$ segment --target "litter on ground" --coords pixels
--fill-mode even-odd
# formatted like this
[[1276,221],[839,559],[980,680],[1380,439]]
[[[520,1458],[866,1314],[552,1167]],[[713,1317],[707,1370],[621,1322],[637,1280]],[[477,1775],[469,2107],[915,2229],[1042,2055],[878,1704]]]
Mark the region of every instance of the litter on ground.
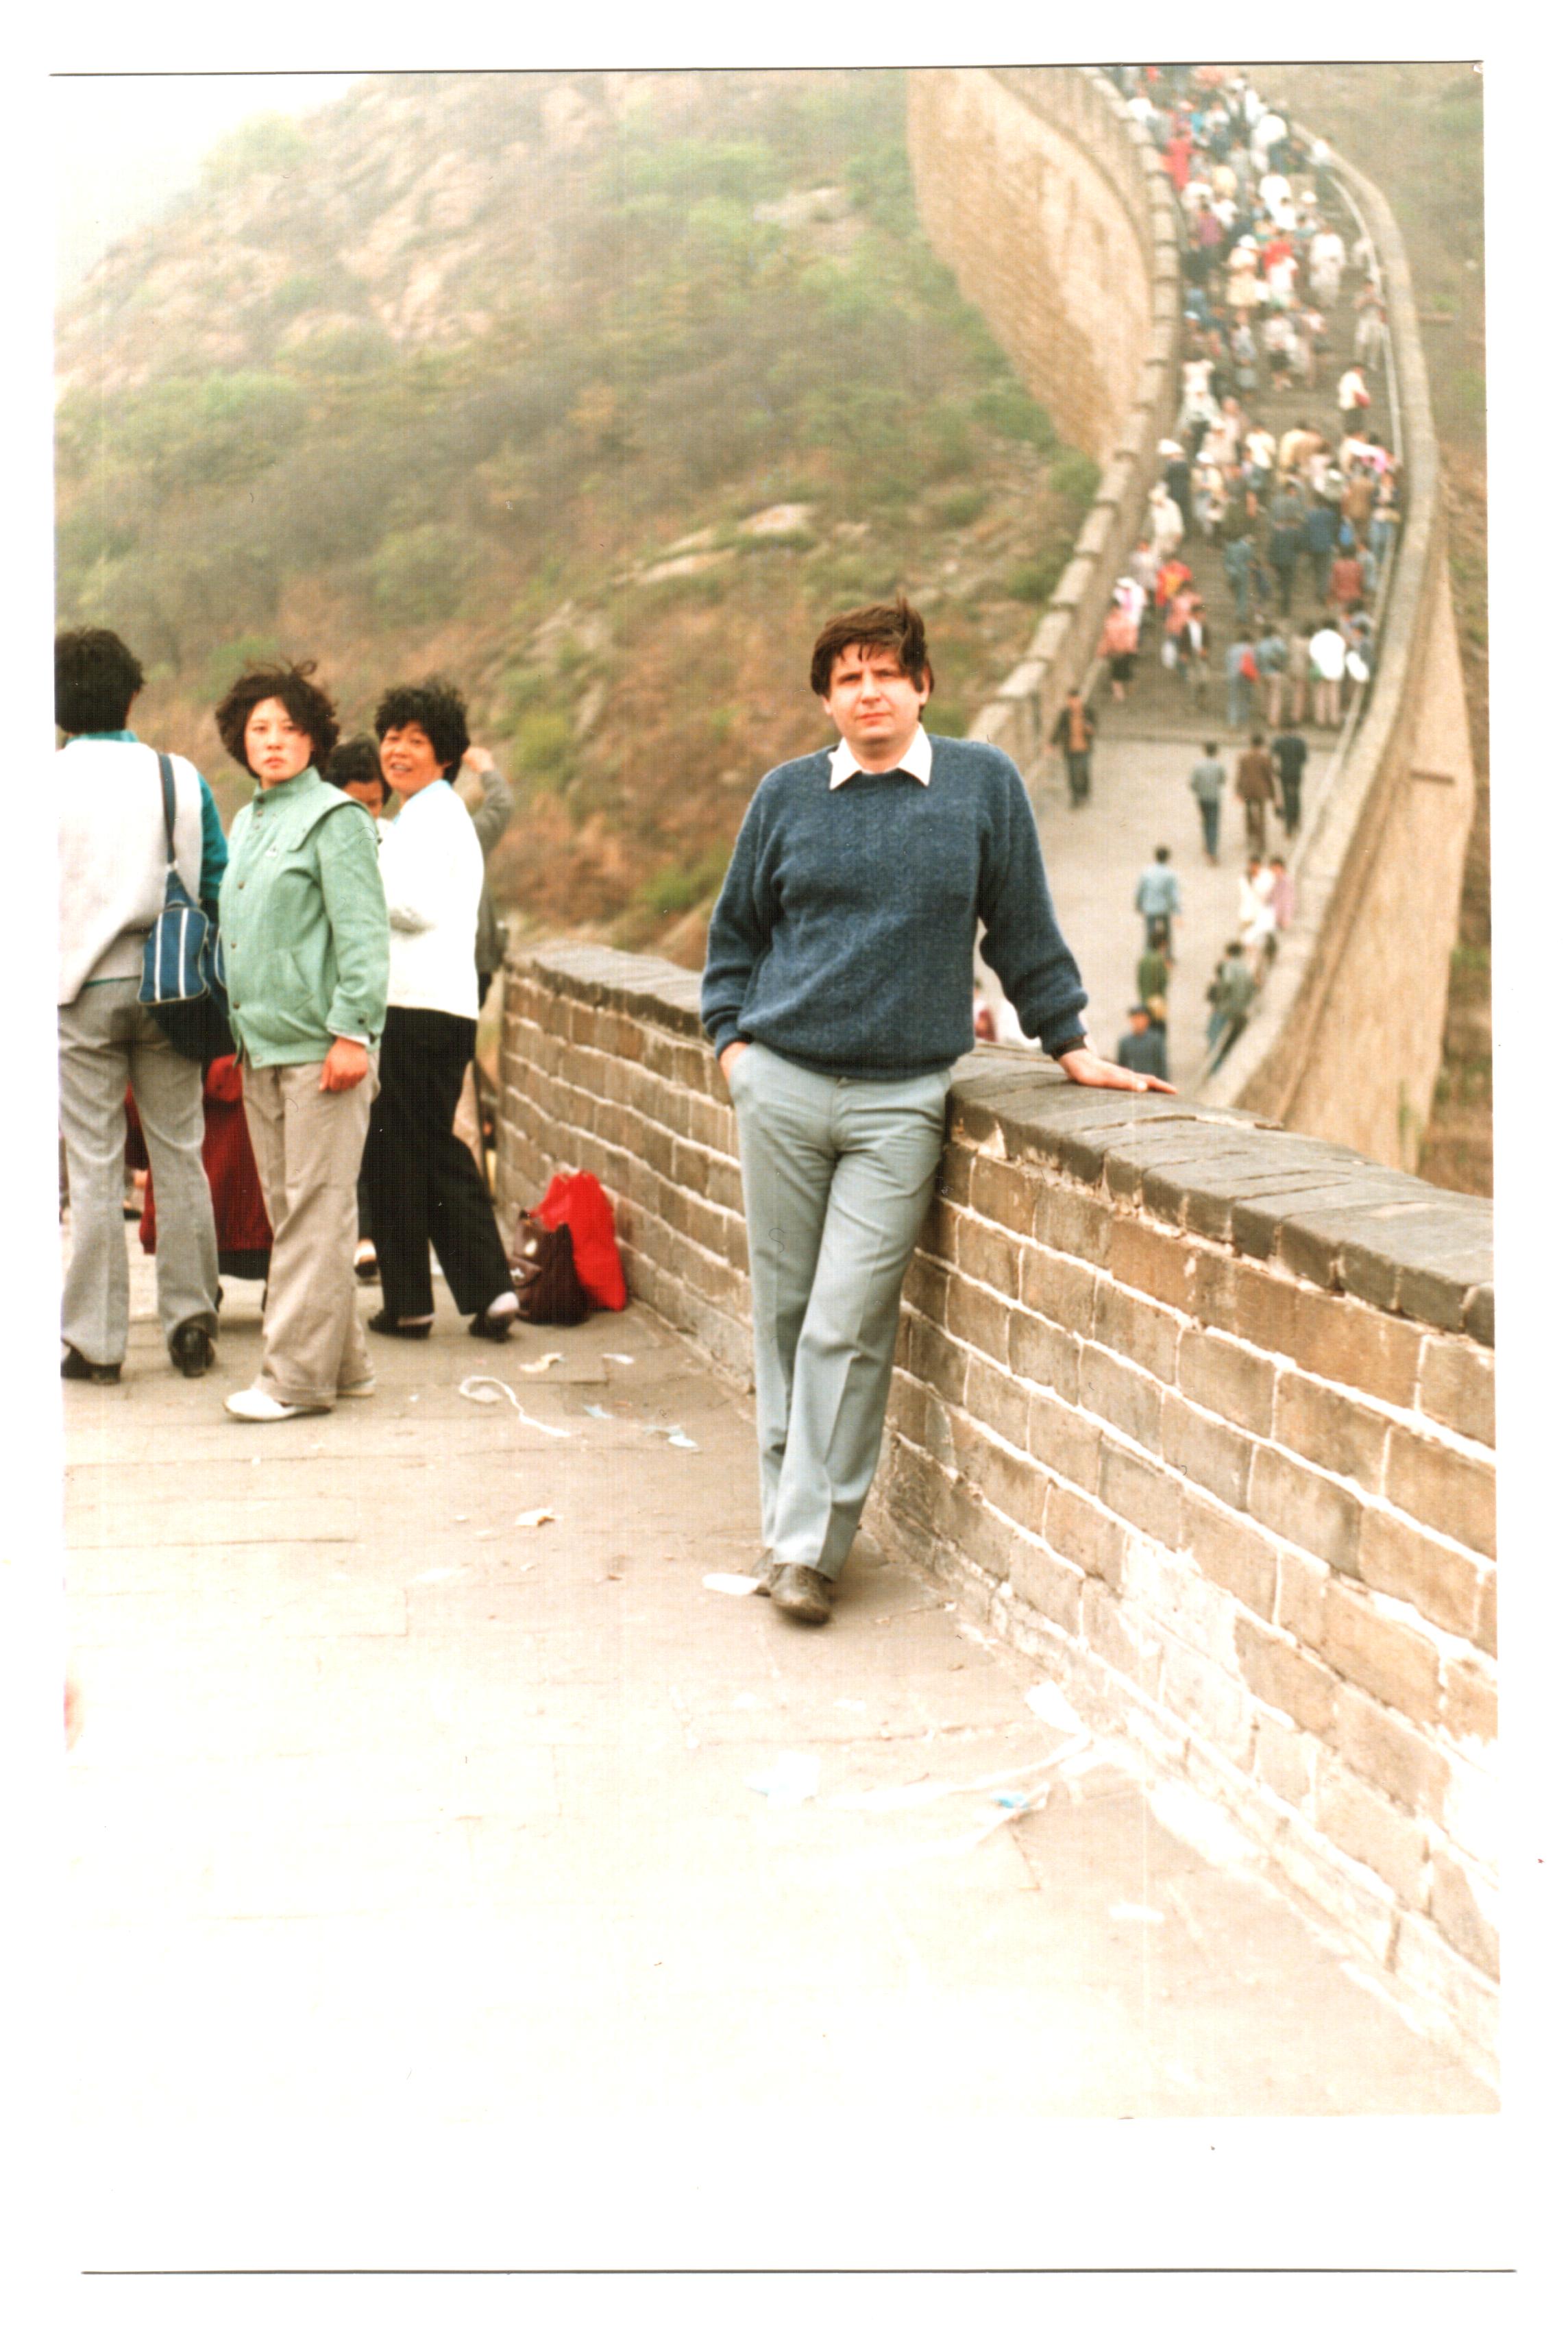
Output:
[[737,1597],[756,1594],[762,1582],[753,1576],[723,1572],[712,1572],[703,1576],[702,1582],[704,1588],[716,1592]]
[[583,1414],[603,1421],[614,1421],[610,1412],[599,1404],[584,1404]]
[[534,1529],[545,1524],[558,1521],[559,1517],[552,1509],[543,1507],[526,1511],[517,1515],[515,1526]]
[[553,1438],[570,1439],[571,1436],[567,1429],[533,1419],[524,1411],[511,1388],[500,1380],[484,1376],[471,1376],[464,1381],[457,1390],[464,1398],[481,1403],[490,1403],[503,1398],[512,1403],[520,1423],[532,1428]]
[[682,1426],[667,1426],[657,1424],[645,1424],[641,1429],[648,1435],[664,1437],[673,1447],[684,1449],[696,1450],[699,1445],[688,1436]]
[[611,1352],[602,1355],[607,1361],[620,1365],[630,1366],[634,1364],[634,1356],[619,1353]]
[[1087,1730],[1082,1719],[1057,1687],[1048,1680],[1044,1680],[1032,1687],[1025,1696],[1025,1706],[1040,1720],[1056,1729],[1080,1735]]
[[786,1751],[780,1754],[771,1769],[748,1778],[747,1786],[777,1804],[799,1804],[817,1795],[820,1765],[819,1758],[813,1753]]
[[563,1360],[564,1355],[559,1352],[551,1352],[531,1362],[520,1363],[520,1372],[531,1375],[541,1374]]

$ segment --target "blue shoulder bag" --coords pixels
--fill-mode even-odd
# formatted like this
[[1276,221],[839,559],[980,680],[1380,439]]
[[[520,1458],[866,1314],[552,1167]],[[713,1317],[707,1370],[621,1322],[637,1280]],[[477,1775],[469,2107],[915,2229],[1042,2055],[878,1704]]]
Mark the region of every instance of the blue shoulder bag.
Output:
[[221,949],[215,924],[187,892],[176,867],[174,835],[174,783],[169,756],[158,754],[166,832],[167,857],[165,903],[147,935],[139,998],[180,1054],[205,1065],[235,1049],[227,1015]]

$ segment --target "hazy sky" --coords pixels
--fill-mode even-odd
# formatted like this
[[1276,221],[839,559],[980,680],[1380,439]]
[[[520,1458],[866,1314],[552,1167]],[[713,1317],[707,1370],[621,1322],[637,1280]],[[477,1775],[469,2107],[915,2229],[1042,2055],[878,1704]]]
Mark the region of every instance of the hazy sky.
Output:
[[56,263],[60,290],[67,292],[111,242],[158,214],[171,196],[195,181],[205,152],[240,121],[260,112],[301,113],[334,100],[363,75],[349,73],[234,73],[55,76],[49,81],[52,143],[56,165]]

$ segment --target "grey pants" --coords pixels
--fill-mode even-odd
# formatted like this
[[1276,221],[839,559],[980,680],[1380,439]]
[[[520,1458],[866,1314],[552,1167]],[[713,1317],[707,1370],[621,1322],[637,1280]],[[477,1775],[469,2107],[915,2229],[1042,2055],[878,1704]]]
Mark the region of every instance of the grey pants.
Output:
[[950,1072],[886,1084],[818,1075],[752,1043],[734,1063],[731,1085],[738,1126],[751,1278],[763,1542],[776,1563],[805,1564],[835,1580],[844,1567],[876,1466],[891,1376],[902,1285],[932,1198],[942,1150]]
[[101,1366],[123,1362],[128,1339],[129,1279],[124,1215],[125,1089],[134,1093],[158,1195],[158,1235],[156,1262],[158,1317],[166,1344],[186,1321],[215,1330],[218,1263],[211,1195],[202,1161],[202,1068],[178,1054],[137,999],[138,978],[91,984],[58,1013],[60,1110],[70,1194],[71,1250],[63,1289],[62,1337],[85,1359]]
[[263,1329],[263,1358],[254,1386],[277,1400],[299,1406],[333,1406],[339,1387],[367,1381],[373,1373],[356,1306],[353,1260],[358,1228],[357,1180],[378,1075],[374,1054],[366,1077],[347,1091],[329,1093],[320,1090],[321,1062],[263,1067],[246,1063],[244,1074],[245,1115],[273,1238]]

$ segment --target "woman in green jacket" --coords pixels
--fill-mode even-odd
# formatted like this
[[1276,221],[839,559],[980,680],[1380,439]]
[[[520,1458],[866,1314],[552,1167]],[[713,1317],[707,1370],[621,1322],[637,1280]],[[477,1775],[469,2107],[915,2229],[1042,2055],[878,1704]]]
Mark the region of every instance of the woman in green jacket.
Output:
[[331,1409],[338,1398],[368,1395],[375,1383],[355,1304],[356,1181],[373,1096],[387,988],[388,926],[373,824],[363,805],[318,775],[338,738],[334,708],[306,664],[253,668],[235,680],[215,715],[225,748],[257,781],[257,793],[234,818],[219,909],[231,1022],[243,1066],[245,1114],[274,1238],[263,1329],[263,1364],[253,1385],[227,1398],[226,1410],[243,1421],[270,1422]]

